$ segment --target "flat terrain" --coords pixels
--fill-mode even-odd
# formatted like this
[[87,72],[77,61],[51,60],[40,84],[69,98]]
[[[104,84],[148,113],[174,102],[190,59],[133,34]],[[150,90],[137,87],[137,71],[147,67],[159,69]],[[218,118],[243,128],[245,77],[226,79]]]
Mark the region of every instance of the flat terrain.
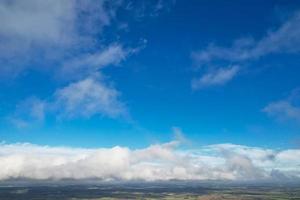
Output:
[[155,200],[153,199],[176,200],[182,199],[189,200],[219,200],[226,199],[236,200],[240,199],[245,200],[283,200],[287,199],[292,200],[300,199],[300,187],[294,185],[274,186],[242,185],[221,185],[188,183],[190,184],[116,184],[106,185],[102,184],[66,185],[54,185],[42,186],[38,185],[32,186],[22,186],[2,185],[0,188],[0,200],[53,200],[65,200],[81,200],[86,199],[95,200],[134,199]]

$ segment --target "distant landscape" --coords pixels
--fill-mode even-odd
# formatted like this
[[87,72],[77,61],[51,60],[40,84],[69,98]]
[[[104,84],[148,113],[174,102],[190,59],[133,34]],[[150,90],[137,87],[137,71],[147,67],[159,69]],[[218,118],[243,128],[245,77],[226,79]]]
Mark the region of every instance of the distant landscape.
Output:
[[56,199],[67,200],[92,200],[137,199],[152,200],[156,199],[173,200],[179,200],[183,199],[192,200],[257,200],[300,200],[300,184],[292,184],[278,185],[266,184],[265,186],[258,184],[250,184],[206,183],[188,183],[184,182],[170,183],[120,183],[108,184],[110,183],[92,184],[76,185],[54,184],[41,186],[40,184],[28,186],[4,186],[0,187],[0,200],[17,200],[21,199],[32,200],[52,200]]

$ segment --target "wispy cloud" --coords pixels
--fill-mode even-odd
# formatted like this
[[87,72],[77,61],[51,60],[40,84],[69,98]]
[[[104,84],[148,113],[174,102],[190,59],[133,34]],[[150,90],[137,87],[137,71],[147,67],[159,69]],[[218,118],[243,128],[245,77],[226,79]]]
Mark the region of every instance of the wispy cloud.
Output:
[[138,49],[123,50],[121,46],[111,46],[97,54],[82,57],[69,62],[65,65],[68,69],[62,70],[59,75],[67,84],[55,90],[52,95],[47,98],[43,99],[36,97],[32,98],[30,97],[23,100],[16,106],[14,113],[8,116],[9,121],[17,127],[24,128],[37,124],[42,124],[44,118],[48,116],[53,116],[57,119],[63,120],[64,119],[83,118],[87,119],[95,115],[112,118],[128,118],[129,116],[128,110],[125,104],[120,99],[120,93],[101,72],[101,68],[111,65],[116,65],[127,58],[129,54],[133,53]]
[[113,118],[126,115],[126,110],[125,106],[119,99],[119,92],[115,89],[102,81],[96,78],[90,77],[74,83],[72,83],[65,87],[57,90],[54,95],[54,99],[53,106],[60,117],[74,118],[81,117],[90,117],[94,115],[100,115],[107,116]]
[[281,120],[288,119],[293,119],[299,121],[300,121],[300,107],[297,107],[293,105],[288,101],[276,101],[278,102],[273,102],[266,106],[263,110],[265,112],[269,115],[276,118]]
[[267,105],[263,110],[263,112],[267,113],[270,116],[281,121],[290,120],[294,120],[300,122],[300,105],[299,107],[300,100],[299,96],[300,92],[299,90],[294,90],[291,95],[287,98],[282,100],[272,102]]
[[165,11],[169,11],[172,6],[176,3],[176,0],[157,0],[153,1],[142,0],[138,1],[127,1],[126,9],[132,11],[133,15],[133,17],[137,20],[141,20],[146,17],[156,17],[165,12]]
[[[95,115],[99,115],[114,118],[125,115],[126,106],[120,99],[120,93],[101,70],[106,67],[119,65],[132,55],[139,52],[146,44],[146,40],[137,37],[138,45],[129,45],[133,41],[126,41],[127,45],[123,45],[118,31],[124,31],[119,24],[126,24],[125,29],[129,28],[128,22],[118,18],[116,11],[122,9],[130,19],[134,17],[136,10],[144,17],[153,17],[175,2],[158,0],[153,2],[143,1],[139,2],[114,0],[77,0],[73,1],[47,0],[42,1],[36,0],[20,1],[14,0],[0,2],[0,51],[0,71],[15,75],[26,70],[36,70],[40,72],[47,68],[49,75],[55,77],[52,82],[60,80],[59,84],[53,82],[53,85],[60,85],[59,88],[54,88],[51,95],[42,98],[36,97],[34,101],[27,98],[17,105],[14,113],[9,115],[9,120],[18,127],[25,127],[32,123],[43,122],[42,118],[51,115],[57,115],[62,118],[75,118],[79,117],[88,118]],[[110,28],[117,36],[106,35],[105,28]]]
[[[270,54],[289,53],[300,53],[300,13],[298,10],[294,15],[275,30],[269,31],[263,38],[256,40],[250,37],[236,39],[230,47],[224,47],[213,44],[208,45],[208,47],[202,50],[192,52],[191,56],[196,65],[203,68],[208,68],[212,65],[218,65],[218,62],[224,62],[230,65],[235,65],[244,66],[248,62],[258,59],[262,57]],[[210,73],[206,75],[210,78]],[[206,76],[204,73],[204,77]]]
[[125,48],[120,44],[115,43],[108,46],[102,50],[92,54],[84,54],[80,57],[65,61],[61,71],[59,72],[63,79],[74,81],[62,88],[58,88],[55,92],[54,97],[55,101],[51,103],[52,107],[52,110],[58,111],[60,117],[74,118],[83,117],[90,117],[94,115],[100,115],[113,118],[122,117],[129,117],[125,104],[119,99],[120,93],[112,84],[110,84],[101,71],[102,69],[106,67],[119,65],[121,62],[126,60],[129,56],[138,52],[146,46],[146,40],[143,40],[141,45],[135,48]]
[[68,120],[82,118],[87,119],[93,116],[114,118],[121,118],[129,120],[129,115],[127,107],[120,99],[120,92],[106,82],[99,76],[94,75],[71,83],[62,88],[58,88],[50,98],[46,99],[40,99],[36,97],[31,97],[24,100],[17,105],[14,113],[8,116],[9,121],[18,128],[30,128],[39,125],[43,125],[44,119],[52,116],[58,120]]
[[33,124],[41,124],[43,123],[46,116],[46,112],[47,106],[48,108],[47,102],[43,101],[36,97],[30,97],[19,103],[16,107],[15,112],[8,116],[8,120],[14,125],[18,128],[25,128],[29,127]]
[[232,79],[237,75],[239,70],[239,66],[230,66],[232,67],[224,68],[220,68],[214,71],[206,73],[202,77],[195,79],[192,80],[192,89],[199,89],[209,87],[211,86],[222,85],[226,83]]
[[[139,52],[147,44],[145,39],[133,48],[122,44],[118,39],[115,43],[112,37],[107,41],[102,37],[104,28],[110,26],[116,19],[116,10],[121,8],[124,2],[117,0],[110,1],[106,0],[83,0],[69,1],[49,0],[41,1],[35,0],[23,1],[0,1],[0,15],[1,19],[0,26],[0,49],[0,70],[8,68],[17,73],[28,68],[46,68],[51,65],[50,75],[55,77],[55,81],[60,81],[59,85],[66,84],[53,90],[53,94],[43,98],[36,97],[34,101],[29,98],[20,101],[20,105],[16,105],[16,111],[8,117],[15,125],[24,127],[31,123],[42,122],[41,116],[57,115],[62,118],[75,118],[79,117],[88,118],[94,115],[100,115],[113,118],[125,115],[126,105],[119,100],[120,92],[111,84],[102,71],[104,67],[120,65],[131,55]],[[37,116],[38,108],[41,115]]]
[[289,180],[299,180],[300,176],[299,163],[300,150],[290,149],[278,151],[268,149],[229,144],[221,144],[201,147],[198,149],[190,149],[182,150],[178,149],[178,142],[174,142],[152,145],[148,147],[140,149],[132,149],[125,147],[121,147],[90,149],[63,147],[40,146],[31,144],[0,144],[0,161],[1,167],[0,176],[0,180],[6,180],[16,178],[26,178],[35,180],[56,179],[54,180],[67,179],[82,179],[97,178],[103,180],[142,180],[147,181],[176,179],[181,180],[253,180],[257,181],[264,180],[275,180],[280,178],[280,181]]
[[69,80],[81,78],[92,75],[98,72],[105,67],[114,65],[114,66],[118,65],[123,61],[133,54],[137,53],[144,48],[147,42],[143,40],[139,47],[133,48],[129,47],[127,48],[122,46],[122,44],[117,43],[111,44],[102,49],[92,53],[83,54],[78,57],[69,60],[65,60],[59,72],[59,76],[65,79],[71,79]]
[[74,59],[68,61],[67,59],[63,65],[62,70],[61,72],[63,76],[67,75],[69,76],[73,76],[77,74],[79,74],[82,76],[91,75],[91,73],[95,73],[96,72],[100,69],[104,67],[106,67],[110,65],[116,65],[120,63],[121,61],[125,60],[129,52],[129,51],[125,50],[120,44],[115,44],[108,46],[104,49],[102,51],[98,51],[92,54],[82,55],[78,58],[74,58]]
[[211,44],[206,49],[196,52],[191,53],[193,58],[198,64],[203,65],[207,64],[216,60],[222,60],[235,62],[239,62],[253,59],[257,59],[263,56],[273,53],[299,53],[300,49],[299,45],[300,43],[300,12],[298,11],[288,20],[280,26],[277,30],[273,31],[269,31],[266,36],[259,40],[255,40],[252,38],[240,38],[234,41],[232,47],[222,47]]

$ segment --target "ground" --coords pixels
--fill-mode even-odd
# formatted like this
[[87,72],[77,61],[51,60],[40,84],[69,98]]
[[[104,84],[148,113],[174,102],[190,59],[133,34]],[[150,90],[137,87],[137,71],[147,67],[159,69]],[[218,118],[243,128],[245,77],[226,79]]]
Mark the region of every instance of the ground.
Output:
[[158,183],[152,184],[146,183],[132,184],[128,184],[99,184],[69,185],[59,184],[41,186],[41,184],[31,185],[4,185],[0,186],[0,200],[51,200],[61,200],[103,200],[134,199],[153,200],[155,199],[170,200],[236,200],[300,200],[300,189],[299,185],[247,185],[207,184],[190,183],[162,184]]

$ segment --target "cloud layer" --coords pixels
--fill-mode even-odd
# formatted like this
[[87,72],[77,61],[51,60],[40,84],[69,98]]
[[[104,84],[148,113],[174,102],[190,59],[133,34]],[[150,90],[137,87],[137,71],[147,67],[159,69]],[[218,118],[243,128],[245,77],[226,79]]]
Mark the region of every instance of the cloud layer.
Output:
[[178,179],[179,180],[250,180],[254,181],[269,180],[299,180],[300,176],[299,160],[300,154],[300,150],[290,149],[278,151],[268,149],[228,144],[221,144],[206,146],[196,149],[180,149],[178,141],[173,141],[169,143],[152,145],[146,148],[140,149],[132,149],[125,147],[120,147],[91,149],[60,147],[41,146],[30,144],[8,144],[2,143],[0,146],[0,181],[19,178],[25,178],[37,180],[54,179],[54,180],[69,179],[85,179],[96,178],[102,180],[141,180],[146,181]]

